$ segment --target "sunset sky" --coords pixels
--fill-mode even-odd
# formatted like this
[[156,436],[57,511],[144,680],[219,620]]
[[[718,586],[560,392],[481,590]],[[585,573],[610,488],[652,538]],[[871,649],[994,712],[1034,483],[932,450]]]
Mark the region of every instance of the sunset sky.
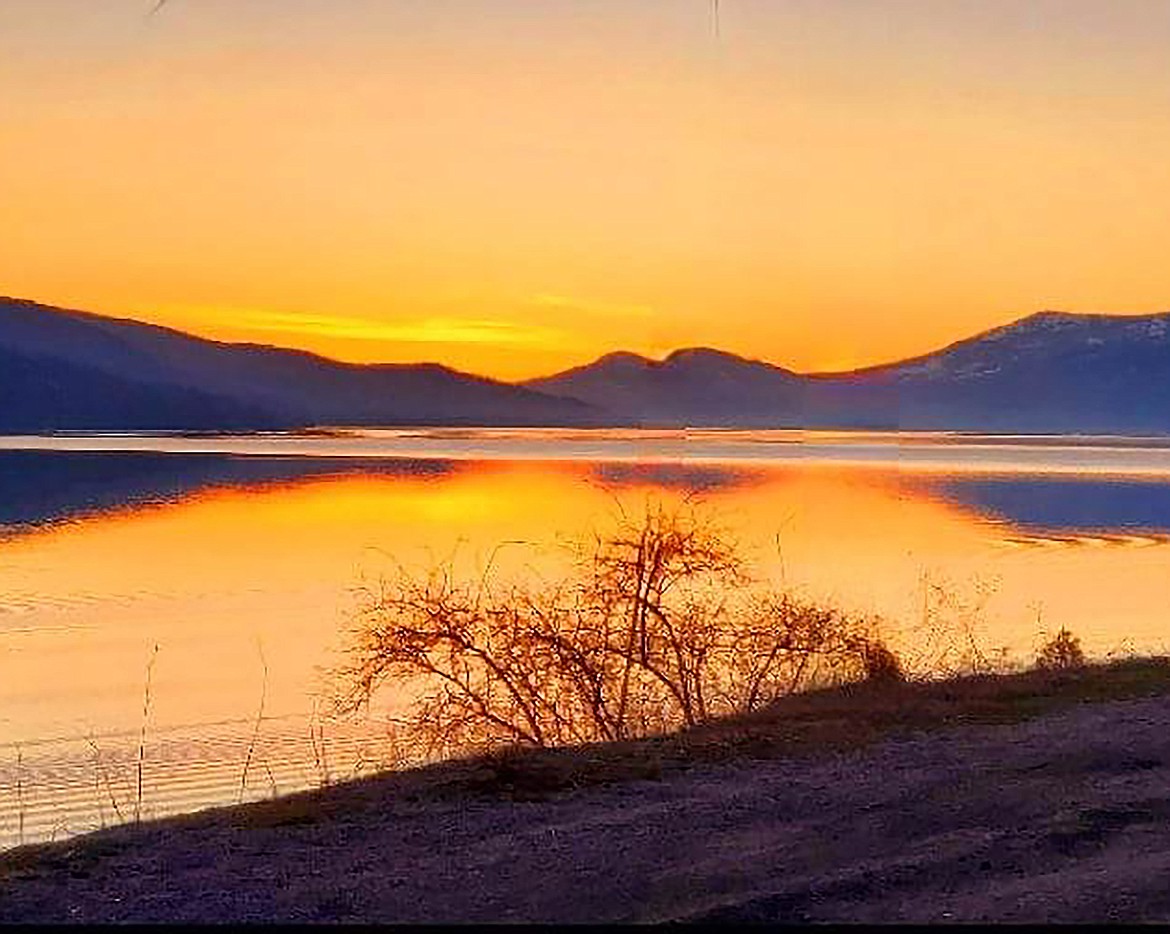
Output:
[[171,0],[153,17],[154,0],[0,0],[0,294],[163,323],[220,339],[261,341],[361,361],[435,361],[508,379],[542,375],[618,348],[659,355],[681,346],[712,345],[802,370],[839,369],[911,355],[1041,309],[1130,313],[1170,310],[1170,0],[722,0],[721,36],[713,35],[709,0]]

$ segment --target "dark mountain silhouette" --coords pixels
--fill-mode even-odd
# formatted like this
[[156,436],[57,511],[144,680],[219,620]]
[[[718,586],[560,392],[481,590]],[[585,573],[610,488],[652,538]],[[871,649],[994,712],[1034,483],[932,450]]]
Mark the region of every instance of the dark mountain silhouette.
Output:
[[819,376],[813,398],[829,414],[840,417],[852,407],[861,412],[867,401],[874,421],[898,427],[1035,432],[1124,433],[1170,433],[1170,314],[1119,316],[1042,312],[959,342],[935,353],[894,364],[844,374]]
[[776,427],[846,427],[1037,432],[1170,433],[1170,314],[1129,317],[1042,312],[914,359],[845,373],[803,375],[772,365],[710,350],[678,351],[660,363],[630,354],[610,354],[587,366],[525,383],[530,388],[580,399],[646,425]]
[[599,425],[888,428],[1043,433],[1170,434],[1170,314],[1130,317],[1043,312],[910,360],[845,373],[804,374],[708,348],[679,350],[660,362],[629,353],[612,353],[589,365],[516,385],[461,373],[436,364],[363,366],[337,362],[301,351],[205,340],[162,327],[0,298],[0,431],[91,430],[242,430],[334,425],[582,426]]
[[137,379],[45,354],[25,354],[0,346],[0,431],[11,433],[33,433],[47,429],[64,430],[136,429],[141,430],[231,430],[290,427],[290,422],[269,410],[220,395],[155,379]]
[[523,385],[543,392],[574,397],[640,422],[655,424],[687,424],[698,425],[800,423],[803,416],[803,390],[807,379],[782,368],[705,347],[677,351],[660,362],[627,352],[610,353],[594,363],[546,378],[529,381]]
[[580,401],[555,398],[521,387],[458,372],[435,364],[360,366],[333,361],[309,353],[248,344],[231,344],[201,339],[171,329],[11,299],[0,299],[0,432],[75,429],[263,429],[324,425],[458,424],[467,425],[578,425],[598,422],[601,414]]

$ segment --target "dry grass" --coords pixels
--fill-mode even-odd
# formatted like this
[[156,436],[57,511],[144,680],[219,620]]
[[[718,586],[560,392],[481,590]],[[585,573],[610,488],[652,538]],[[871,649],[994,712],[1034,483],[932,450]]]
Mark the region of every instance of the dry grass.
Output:
[[1170,658],[1147,658],[1092,665],[1073,670],[971,676],[927,683],[870,682],[786,697],[751,714],[721,719],[668,735],[566,748],[507,748],[473,758],[355,780],[275,799],[112,829],[91,836],[55,843],[24,846],[0,855],[0,882],[61,869],[85,873],[94,860],[123,846],[136,833],[172,833],[207,824],[225,824],[237,832],[269,832],[360,818],[361,812],[384,807],[386,801],[415,802],[486,797],[534,801],[575,789],[633,781],[656,781],[698,765],[793,757],[818,756],[859,749],[884,739],[968,725],[1016,723],[1081,704],[1170,695]]
[[519,798],[538,797],[577,787],[637,779],[657,779],[670,772],[698,764],[824,754],[860,748],[886,738],[966,725],[1015,723],[1079,704],[1170,694],[1170,658],[1148,658],[1088,666],[1074,670],[1037,670],[1014,674],[970,676],[935,682],[870,681],[781,698],[763,710],[714,721],[669,735],[626,742],[557,749],[512,749],[472,760],[474,772],[463,782],[469,791]]
[[[969,676],[934,682],[871,681],[781,698],[763,710],[713,721],[668,735],[624,741],[557,748],[508,747],[472,758],[414,771],[420,778],[427,776],[423,792],[464,793],[532,800],[571,789],[634,780],[659,780],[671,772],[702,764],[827,754],[856,749],[892,737],[967,725],[1015,723],[1080,704],[1170,694],[1170,658],[1148,658],[1093,665],[1070,671],[1035,670],[1021,673]],[[308,803],[285,798],[256,807],[280,810],[287,799],[292,813],[301,814]]]

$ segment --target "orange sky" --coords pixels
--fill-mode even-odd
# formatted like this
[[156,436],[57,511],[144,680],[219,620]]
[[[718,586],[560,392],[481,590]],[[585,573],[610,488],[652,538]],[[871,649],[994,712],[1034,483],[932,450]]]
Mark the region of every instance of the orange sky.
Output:
[[351,360],[432,360],[509,379],[544,374],[619,347],[653,354],[704,343],[806,370],[850,367],[912,354],[1040,309],[1150,313],[1170,308],[1170,2],[1144,0],[723,0],[722,39],[713,39],[705,0],[171,0],[157,17],[145,16],[154,0],[5,0],[0,6],[0,293],[154,321],[215,337],[296,346]]

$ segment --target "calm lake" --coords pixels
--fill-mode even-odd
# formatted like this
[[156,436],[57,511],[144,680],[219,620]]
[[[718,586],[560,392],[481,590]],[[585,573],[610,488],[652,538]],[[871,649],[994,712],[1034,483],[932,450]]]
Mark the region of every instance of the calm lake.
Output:
[[761,572],[802,594],[883,618],[883,633],[914,664],[957,658],[963,650],[1025,663],[1059,627],[1071,628],[1092,656],[1166,651],[1170,628],[1170,440],[770,431],[569,431],[449,429],[216,437],[0,437],[0,846],[66,835],[125,820],[286,793],[395,763],[379,724],[331,721],[323,693],[360,593],[399,565],[421,571],[448,557],[470,574],[491,563],[503,574],[556,574],[568,541],[604,526],[620,508],[640,510],[647,499],[698,501],[734,533]]

